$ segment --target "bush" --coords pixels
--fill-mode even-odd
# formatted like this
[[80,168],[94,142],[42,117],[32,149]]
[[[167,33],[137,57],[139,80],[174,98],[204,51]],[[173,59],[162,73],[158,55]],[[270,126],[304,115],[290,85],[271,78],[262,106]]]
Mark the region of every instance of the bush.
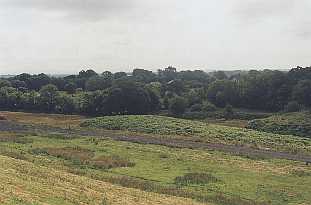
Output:
[[260,131],[275,133],[279,134],[294,135],[304,137],[310,137],[311,135],[311,120],[310,113],[306,112],[292,112],[290,113],[285,113],[277,115],[274,115],[270,117],[262,119],[258,119],[250,121],[248,124],[247,128],[248,128]]
[[90,161],[90,164],[96,168],[101,169],[108,169],[120,167],[131,167],[135,166],[135,163],[129,161],[125,159],[123,159],[117,156],[100,156]]
[[182,185],[197,184],[205,184],[217,182],[219,181],[217,178],[212,175],[208,173],[189,173],[182,176],[176,177],[175,180],[175,184]]
[[90,150],[78,147],[67,147],[63,148],[49,148],[33,149],[32,152],[33,154],[42,155],[40,154],[48,155],[63,159],[72,161],[79,164],[84,164],[88,163],[91,158],[93,158],[95,154]]

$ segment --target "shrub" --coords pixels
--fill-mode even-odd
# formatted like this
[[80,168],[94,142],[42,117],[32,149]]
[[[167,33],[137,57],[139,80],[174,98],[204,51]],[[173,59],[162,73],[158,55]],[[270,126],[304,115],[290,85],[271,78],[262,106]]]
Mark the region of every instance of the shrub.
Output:
[[302,177],[306,177],[311,176],[311,172],[310,172],[303,170],[293,170],[291,174],[295,176]]
[[91,150],[85,149],[78,147],[66,147],[64,148],[50,148],[38,149],[34,149],[33,148],[32,153],[37,154],[45,154],[59,158],[64,158],[62,159],[70,160],[76,163],[81,164],[86,164],[93,156],[94,158],[94,154]]
[[131,167],[135,166],[135,163],[129,161],[125,159],[123,159],[117,156],[100,156],[90,161],[90,165],[94,166],[95,168],[104,169],[108,169],[120,167]]
[[208,173],[189,173],[182,176],[176,177],[175,180],[175,184],[181,185],[198,184],[204,184],[213,183],[219,181],[217,178],[212,175]]
[[289,113],[274,115],[270,117],[263,119],[259,119],[250,121],[248,124],[247,128],[267,132],[275,133],[280,134],[295,135],[305,137],[310,137],[311,135],[311,120],[310,113],[306,112],[297,112],[295,113]]

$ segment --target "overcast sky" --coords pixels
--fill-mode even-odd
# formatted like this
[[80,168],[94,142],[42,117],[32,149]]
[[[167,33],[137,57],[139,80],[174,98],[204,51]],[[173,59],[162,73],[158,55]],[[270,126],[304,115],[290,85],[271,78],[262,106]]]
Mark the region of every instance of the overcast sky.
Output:
[[175,66],[180,69],[214,69],[289,68],[299,65],[304,66],[311,66],[311,0],[163,0],[0,0],[0,74],[14,74],[23,72],[36,73],[42,72],[49,73],[75,73],[82,69],[90,68],[100,72],[105,70],[118,71],[129,71],[137,67],[155,70],[171,65]]

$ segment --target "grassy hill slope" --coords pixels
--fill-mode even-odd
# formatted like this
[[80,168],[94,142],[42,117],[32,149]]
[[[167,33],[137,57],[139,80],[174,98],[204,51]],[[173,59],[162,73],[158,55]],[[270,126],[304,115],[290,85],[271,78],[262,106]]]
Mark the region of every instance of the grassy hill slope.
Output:
[[230,144],[254,147],[262,149],[269,149],[278,150],[296,153],[299,152],[311,153],[311,140],[288,135],[281,135],[254,131],[249,129],[239,128],[210,124],[203,122],[187,120],[161,116],[145,115],[138,116],[132,115],[127,116],[108,116],[85,120],[81,125],[82,127],[101,128],[111,130],[123,130],[135,132],[169,136],[170,135],[189,136],[193,138],[197,137],[197,140],[205,142]]
[[311,112],[297,112],[295,113],[289,113],[274,115],[270,117],[263,119],[253,120],[249,122],[248,127],[249,128],[261,131],[282,134],[294,135],[298,136],[311,138]]
[[104,182],[95,180],[81,176],[71,174],[53,169],[35,165],[29,162],[24,161],[11,158],[0,155],[0,203],[4,205],[14,205],[18,204],[23,205],[70,205],[83,204],[106,205],[110,204],[117,205],[145,205],[154,204],[179,205],[200,204],[187,199],[174,197],[170,197],[153,193],[149,193],[134,189],[121,187]]

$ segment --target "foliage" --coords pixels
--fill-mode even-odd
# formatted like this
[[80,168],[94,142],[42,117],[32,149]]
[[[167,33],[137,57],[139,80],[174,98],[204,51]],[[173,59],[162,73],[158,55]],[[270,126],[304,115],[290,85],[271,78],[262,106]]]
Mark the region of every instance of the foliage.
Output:
[[43,109],[48,111],[49,112],[54,111],[55,109],[56,103],[56,99],[58,95],[58,90],[56,86],[51,84],[50,84],[43,86],[40,90],[40,99],[39,97],[40,104],[43,108]]
[[187,105],[187,103],[185,99],[181,97],[178,96],[171,99],[169,106],[169,109],[172,114],[177,115],[183,114],[185,112]]
[[250,121],[248,125],[248,128],[266,132],[269,132],[283,134],[285,134],[294,135],[311,138],[311,116],[310,112],[304,111],[306,112],[299,112],[280,114],[274,115],[270,117],[262,119],[254,120]]
[[109,116],[85,120],[81,125],[83,127],[89,127],[102,128],[110,130],[125,130],[137,132],[164,135],[169,135],[196,136],[200,138],[198,140],[207,142],[243,145],[244,146],[255,146],[259,148],[280,149],[289,152],[297,152],[297,150],[304,152],[311,153],[310,147],[311,141],[300,137],[288,136],[267,133],[254,131],[247,129],[238,128],[209,124],[203,122],[179,119],[170,117],[146,115],[138,116],[131,115],[127,116]]
[[68,92],[70,94],[76,93],[75,92],[77,88],[76,89],[76,84],[72,82],[67,83],[64,87],[64,91]]
[[216,182],[220,181],[219,180],[211,174],[207,173],[188,173],[183,176],[176,177],[175,180],[175,184],[181,185],[185,186],[184,185],[198,184],[198,185],[202,184],[206,184]]
[[233,107],[229,104],[227,104],[224,110],[224,115],[226,119],[232,119],[234,114],[233,109]]
[[295,101],[292,101],[290,102],[286,105],[284,109],[286,113],[287,112],[299,112],[302,108],[302,107],[299,103]]
[[[120,72],[114,73],[105,70],[101,75],[90,69],[81,71],[76,75],[71,75],[63,77],[51,77],[43,73],[34,75],[23,73],[7,79],[0,79],[0,109],[66,113],[76,113],[90,115],[140,114],[154,113],[159,111],[166,112],[174,101],[175,107],[169,111],[177,116],[187,112],[199,112],[195,115],[204,116],[208,112],[216,112],[211,104],[205,107],[207,101],[220,108],[225,108],[228,103],[236,108],[250,109],[273,112],[286,110],[297,111],[298,107],[293,101],[307,108],[311,108],[311,83],[310,79],[311,67],[304,68],[300,67],[294,68],[287,72],[268,70],[259,71],[253,70],[243,72],[239,71],[226,72],[220,71],[208,73],[200,70],[178,72],[176,68],[170,66],[160,70],[156,73],[148,70],[135,68],[131,73]],[[57,96],[63,96],[56,102]],[[185,99],[186,103],[182,102],[181,98]],[[202,110],[197,106],[202,104]]]
[[303,80],[299,81],[295,87],[293,89],[293,94],[292,92],[293,98],[293,99],[297,101],[297,102],[306,106],[309,107],[311,106],[311,81],[310,79],[308,80]]
[[203,102],[202,106],[202,110],[205,112],[211,112],[216,111],[216,106],[213,104],[207,101]]

